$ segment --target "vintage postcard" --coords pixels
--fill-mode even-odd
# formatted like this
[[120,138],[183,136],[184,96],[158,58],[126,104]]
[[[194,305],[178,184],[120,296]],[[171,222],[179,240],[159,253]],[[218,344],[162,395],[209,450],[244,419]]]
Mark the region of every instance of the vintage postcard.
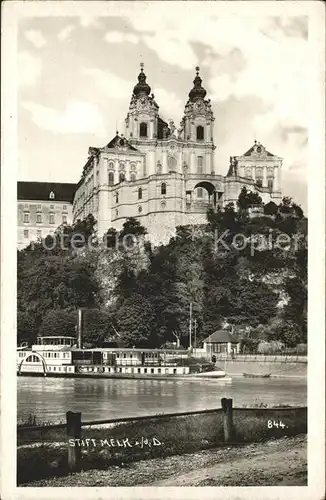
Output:
[[2,36],[2,294],[2,498],[6,500],[32,498],[192,499],[322,499],[324,492],[324,382],[325,326],[324,315],[325,87],[325,11],[321,2],[178,2],[87,2],[12,2],[3,3]]

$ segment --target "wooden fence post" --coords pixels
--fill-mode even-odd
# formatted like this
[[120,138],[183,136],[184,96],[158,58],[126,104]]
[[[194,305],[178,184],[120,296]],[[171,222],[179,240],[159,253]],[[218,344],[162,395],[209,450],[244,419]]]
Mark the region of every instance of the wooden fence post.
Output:
[[233,399],[223,398],[221,399],[221,403],[224,413],[224,441],[229,443],[232,439],[233,435],[233,411],[232,407]]
[[66,414],[67,431],[68,447],[68,469],[71,471],[77,471],[80,469],[81,455],[81,447],[74,440],[74,446],[69,443],[69,439],[81,439],[81,413],[77,412],[67,411]]

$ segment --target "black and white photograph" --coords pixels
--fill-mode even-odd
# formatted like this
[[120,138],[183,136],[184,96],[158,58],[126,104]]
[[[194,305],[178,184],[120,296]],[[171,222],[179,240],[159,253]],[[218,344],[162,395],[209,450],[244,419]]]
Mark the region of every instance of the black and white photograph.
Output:
[[4,128],[2,170],[2,403],[4,407],[2,440],[3,476],[11,486],[3,487],[3,498],[181,498],[290,498],[318,500],[324,493],[324,363],[325,343],[324,204],[325,192],[324,119],[324,46],[325,12],[320,2],[213,2],[207,1],[63,2],[9,2],[4,7],[3,34],[6,77],[2,89]]

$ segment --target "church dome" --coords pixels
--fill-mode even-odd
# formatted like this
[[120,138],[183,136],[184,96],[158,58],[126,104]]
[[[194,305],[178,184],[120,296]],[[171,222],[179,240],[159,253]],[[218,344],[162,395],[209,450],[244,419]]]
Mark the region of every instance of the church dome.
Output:
[[194,83],[194,87],[193,88],[189,93],[189,97],[191,101],[194,101],[198,99],[204,99],[206,95],[206,91],[202,86],[202,80],[199,75],[199,69],[200,69],[197,65],[196,70],[196,76],[193,82]]
[[141,70],[138,76],[138,82],[135,86],[133,90],[134,95],[137,96],[144,95],[149,95],[151,91],[151,90],[150,86],[146,83],[146,76],[143,70],[143,63],[141,63]]

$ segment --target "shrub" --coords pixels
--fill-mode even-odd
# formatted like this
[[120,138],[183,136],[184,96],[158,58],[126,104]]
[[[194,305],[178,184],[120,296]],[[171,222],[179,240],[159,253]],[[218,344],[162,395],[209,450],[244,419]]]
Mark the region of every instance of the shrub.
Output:
[[258,345],[257,352],[260,354],[274,354],[278,352],[283,352],[281,351],[285,348],[284,343],[277,341],[273,341],[269,342],[260,342]]

